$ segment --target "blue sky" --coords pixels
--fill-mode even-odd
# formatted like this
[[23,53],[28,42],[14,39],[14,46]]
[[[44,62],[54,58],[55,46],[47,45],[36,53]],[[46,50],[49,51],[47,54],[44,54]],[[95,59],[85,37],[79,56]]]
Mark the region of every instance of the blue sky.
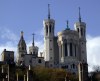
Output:
[[[50,4],[51,14],[51,18],[55,19],[56,23],[55,24],[55,34],[59,31],[61,31],[65,29],[66,27],[66,20],[69,20],[69,25],[71,29],[74,29],[74,23],[78,21],[78,7],[82,8],[81,9],[81,11],[82,21],[86,22],[87,26],[87,36],[88,44],[90,45],[94,43],[95,46],[93,48],[89,48],[88,52],[89,54],[91,50],[98,47],[98,49],[100,46],[100,45],[98,46],[97,41],[99,42],[100,38],[100,27],[99,29],[100,23],[100,0],[0,0],[0,46],[2,49],[5,48],[13,48],[9,50],[16,50],[15,45],[16,47],[19,39],[20,33],[23,29],[24,33],[24,36],[26,41],[30,46],[30,44],[32,37],[32,33],[35,33],[35,40],[39,42],[36,42],[37,45],[41,44],[42,47],[40,48],[44,47],[42,45],[43,41],[41,43],[40,39],[43,40],[43,24],[43,20],[47,18],[48,12],[48,4]],[[97,51],[92,52],[90,55],[93,55],[93,53],[100,53],[96,48]],[[94,64],[98,63],[97,62],[97,60],[95,60]]]
[[82,20],[87,23],[87,33],[92,35],[95,36],[100,35],[99,30],[100,22],[99,24],[100,18],[100,4],[99,6],[100,1],[98,0],[56,0],[41,0],[43,1],[37,0],[0,0],[0,27],[6,27],[13,31],[17,34],[22,30],[25,32],[26,36],[26,38],[29,37],[32,32],[35,32],[42,29],[43,27],[43,19],[47,18],[47,13],[48,15],[47,9],[47,5],[48,3],[51,4],[51,18],[55,19],[56,23],[55,30],[56,28],[56,32],[63,30],[66,26],[66,20],[69,20],[69,24],[71,28],[73,28],[73,24],[77,21],[78,21],[78,8],[80,5],[81,9]]

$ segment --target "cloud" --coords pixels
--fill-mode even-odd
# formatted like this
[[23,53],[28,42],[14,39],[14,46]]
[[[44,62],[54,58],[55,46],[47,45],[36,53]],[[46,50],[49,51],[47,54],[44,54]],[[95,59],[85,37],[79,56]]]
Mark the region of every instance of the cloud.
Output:
[[40,31],[35,31],[36,36],[37,35],[44,36],[44,28],[40,29]]
[[100,36],[92,37],[94,36],[87,35],[87,56],[89,67],[89,71],[93,70],[93,66],[96,65],[100,65],[100,53],[99,55],[100,51]]
[[[0,41],[1,39],[0,46],[0,58],[1,56],[1,54],[5,48],[7,51],[14,51],[15,53],[15,57],[17,53],[16,54],[17,50],[17,42],[18,38],[17,35],[7,28],[3,27],[4,28],[0,28]],[[3,43],[1,42],[4,41]],[[1,58],[0,59],[1,61]]]
[[12,41],[16,41],[18,39],[17,35],[15,35],[12,31],[7,28],[2,28],[4,29],[0,28],[0,38],[3,39],[7,39]]
[[[3,40],[1,39],[6,40],[4,43],[0,43],[0,54],[2,53],[4,49],[8,50],[9,51],[14,51],[15,53],[14,52],[15,56],[15,60],[16,58],[18,53],[17,52],[17,46],[19,39],[19,37],[13,32],[7,28],[4,28],[3,31],[0,27],[0,39]],[[39,52],[43,51],[43,40],[40,40],[41,37],[36,40],[38,41],[35,41],[35,45],[39,47]],[[27,43],[27,52],[29,49],[29,45],[30,47],[32,45],[32,41],[25,42]],[[40,33],[37,33],[43,37],[42,31],[41,29]],[[27,41],[26,39],[25,41]],[[0,59],[1,61],[1,58]],[[1,55],[0,56],[1,57]]]

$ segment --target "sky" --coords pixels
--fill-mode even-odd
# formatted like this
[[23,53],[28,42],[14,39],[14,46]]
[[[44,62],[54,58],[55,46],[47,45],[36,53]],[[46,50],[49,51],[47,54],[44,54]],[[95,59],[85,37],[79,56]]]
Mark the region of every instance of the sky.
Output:
[[39,48],[40,50],[38,51],[43,51],[43,29],[43,20],[46,19],[47,19],[48,13],[48,4],[50,4],[50,10],[51,18],[55,20],[55,35],[57,35],[57,32],[64,30],[66,27],[66,22],[68,19],[69,23],[69,27],[72,29],[74,29],[74,23],[78,21],[78,7],[82,8],[81,9],[81,13],[82,21],[86,23],[87,27],[86,26],[87,36],[87,54],[89,69],[91,70],[94,65],[100,65],[99,61],[100,61],[99,57],[100,57],[99,52],[100,54],[100,43],[99,45],[100,39],[100,17],[100,0],[0,0],[0,55],[4,49],[15,51],[15,57],[17,54],[17,45],[19,41],[20,37],[20,32],[23,31],[24,33],[24,37],[28,47],[31,45],[32,41],[32,33],[35,33],[35,43]]

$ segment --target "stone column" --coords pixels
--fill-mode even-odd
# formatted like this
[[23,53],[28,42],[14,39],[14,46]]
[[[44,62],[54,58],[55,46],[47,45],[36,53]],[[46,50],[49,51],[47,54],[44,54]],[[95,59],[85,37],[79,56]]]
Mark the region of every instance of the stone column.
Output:
[[65,57],[65,43],[63,43],[63,57]]
[[31,69],[31,66],[29,64],[29,69],[27,71],[27,81],[33,81],[33,73]]
[[79,48],[77,44],[76,45],[76,57],[79,58],[79,49],[78,51]]
[[72,56],[75,57],[75,47],[73,46],[75,46],[73,42],[72,45]]
[[8,66],[8,81],[10,81],[9,72],[9,63]]
[[29,81],[29,72],[27,70],[27,81]]
[[73,44],[73,56],[76,57],[76,44]]
[[77,45],[75,43],[74,47],[75,53],[75,57],[77,57]]
[[19,81],[18,76],[18,72],[17,75],[17,81]]
[[70,44],[68,42],[67,46],[68,56],[70,56]]
[[2,64],[2,73],[4,73],[4,69]]
[[[2,64],[2,75],[4,72],[4,68]],[[4,81],[4,77],[3,76],[2,81]]]
[[24,81],[26,81],[26,75],[24,75]]
[[62,62],[64,62],[64,43],[62,43],[62,56],[61,59],[62,57]]
[[59,45],[59,63],[61,61],[62,49],[62,45],[60,43]]
[[88,64],[86,63],[82,63],[84,62],[80,63],[79,62],[78,67],[79,77],[79,81],[88,81]]

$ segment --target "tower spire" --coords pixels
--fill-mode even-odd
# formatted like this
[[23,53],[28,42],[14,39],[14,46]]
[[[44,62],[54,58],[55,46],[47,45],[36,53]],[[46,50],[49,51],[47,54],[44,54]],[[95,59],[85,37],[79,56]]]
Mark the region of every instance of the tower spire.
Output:
[[80,7],[79,8],[79,22],[81,22],[81,18]]
[[33,41],[32,45],[34,46],[34,36],[35,34],[33,32],[32,36],[33,34]]
[[67,30],[69,28],[68,19],[67,21]]
[[21,37],[23,37],[23,33],[25,32],[21,31]]
[[68,19],[67,21],[67,30],[70,30],[69,25]]
[[48,19],[50,19],[50,4],[48,4]]

